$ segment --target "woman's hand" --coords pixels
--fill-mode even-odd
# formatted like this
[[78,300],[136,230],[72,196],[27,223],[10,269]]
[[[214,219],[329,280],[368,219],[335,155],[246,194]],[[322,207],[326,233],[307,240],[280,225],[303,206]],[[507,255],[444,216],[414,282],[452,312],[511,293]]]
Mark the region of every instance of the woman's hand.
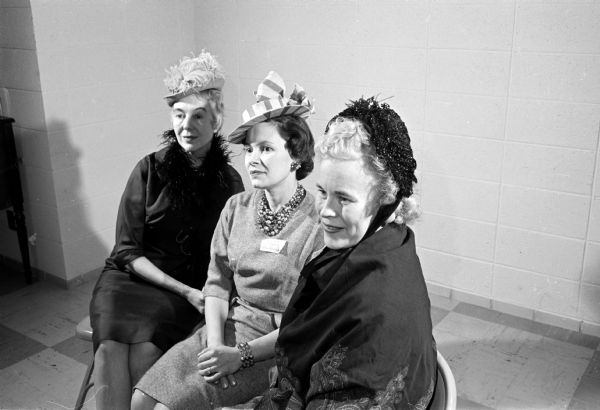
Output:
[[230,347],[221,345],[204,348],[198,355],[198,362],[197,367],[200,375],[204,377],[205,381],[210,382],[220,382],[224,390],[230,386],[236,386],[236,381],[233,374],[239,370],[242,364],[241,359],[241,354],[236,347]]
[[205,306],[204,294],[201,290],[193,288],[191,288],[186,297],[189,303],[193,305],[201,314],[204,314]]

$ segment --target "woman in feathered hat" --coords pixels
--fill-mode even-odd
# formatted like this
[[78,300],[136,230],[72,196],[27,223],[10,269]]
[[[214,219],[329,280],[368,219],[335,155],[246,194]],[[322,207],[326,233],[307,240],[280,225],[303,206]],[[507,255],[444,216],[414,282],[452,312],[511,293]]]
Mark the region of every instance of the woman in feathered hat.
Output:
[[163,133],[164,148],[141,159],[132,171],[122,196],[117,219],[115,246],[95,287],[90,307],[90,317],[94,340],[96,404],[97,409],[129,408],[132,388],[148,368],[167,350],[190,333],[203,317],[204,297],[200,289],[205,282],[209,259],[210,240],[221,210],[230,196],[244,189],[240,176],[229,164],[228,152],[220,135],[224,111],[221,92],[224,82],[223,70],[211,54],[203,52],[196,57],[185,57],[169,70],[165,83],[171,93],[165,98],[171,109],[171,129]]
[[274,346],[282,314],[296,285],[301,267],[323,248],[323,236],[317,222],[318,218],[314,205],[314,197],[298,183],[313,170],[314,140],[305,118],[311,113],[311,106],[303,91],[297,86],[289,98],[285,98],[283,80],[274,71],[259,85],[256,95],[258,101],[243,113],[243,123],[227,137],[230,142],[244,144],[246,167],[254,190],[233,196],[225,206],[213,237],[208,277],[204,290],[206,298],[206,325],[167,352],[144,376],[136,387],[132,400],[132,408],[212,409],[244,402],[269,387],[268,371],[274,364]]
[[372,98],[353,101],[328,123],[324,138],[317,151],[320,160],[317,178],[317,204],[326,244],[325,250],[302,270],[298,285],[283,316],[276,349],[277,353],[278,377],[274,387],[266,392],[258,408],[298,409],[306,407],[313,409],[394,409],[426,409],[436,385],[436,351],[430,317],[430,303],[415,246],[414,234],[406,224],[415,217],[416,205],[411,199],[416,167],[407,130],[399,115],[386,104]]

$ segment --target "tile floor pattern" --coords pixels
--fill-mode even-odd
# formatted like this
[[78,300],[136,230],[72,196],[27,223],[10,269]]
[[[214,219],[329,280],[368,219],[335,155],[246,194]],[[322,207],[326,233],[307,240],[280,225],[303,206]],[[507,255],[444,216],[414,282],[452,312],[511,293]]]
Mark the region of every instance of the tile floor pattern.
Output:
[[[600,339],[492,311],[465,303],[457,303],[432,294],[432,316],[438,348],[449,362],[456,379],[459,396],[458,409],[600,409]],[[6,274],[0,266],[0,409],[72,409],[91,354],[91,344],[80,340],[75,335],[75,326],[86,315],[93,283],[88,282],[67,291],[47,281],[38,282],[30,286],[22,286],[22,279],[14,274]],[[96,409],[92,397],[84,408]]]

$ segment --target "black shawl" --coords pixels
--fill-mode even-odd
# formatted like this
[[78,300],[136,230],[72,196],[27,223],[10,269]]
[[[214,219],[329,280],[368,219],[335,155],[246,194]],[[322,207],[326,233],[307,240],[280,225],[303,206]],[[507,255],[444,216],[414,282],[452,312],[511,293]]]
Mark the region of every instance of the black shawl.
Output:
[[257,408],[334,408],[346,406],[350,408],[426,408],[431,398],[436,382],[436,353],[430,317],[430,304],[419,261],[415,251],[414,233],[404,225],[389,224],[379,230],[375,229],[385,216],[380,213],[378,220],[358,245],[347,249],[335,250],[327,249],[303,268],[298,286],[284,314],[276,348],[278,375],[276,385],[265,394]]

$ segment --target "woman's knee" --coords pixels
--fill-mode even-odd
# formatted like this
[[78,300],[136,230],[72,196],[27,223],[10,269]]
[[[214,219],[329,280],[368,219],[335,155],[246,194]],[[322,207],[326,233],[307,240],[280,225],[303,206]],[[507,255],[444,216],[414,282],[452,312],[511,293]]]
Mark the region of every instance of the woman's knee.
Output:
[[131,401],[131,410],[145,410],[154,409],[157,402],[151,397],[147,395],[138,389],[134,389]]
[[153,357],[157,358],[161,356],[163,352],[154,344],[150,342],[144,342],[140,343],[136,343],[129,346],[129,352],[130,356],[139,358],[143,359],[145,357],[149,358],[153,358]]
[[101,366],[109,362],[118,361],[126,361],[128,356],[129,350],[129,345],[124,343],[117,342],[112,340],[105,340],[100,342],[95,354],[95,366]]
[[163,353],[157,346],[149,342],[142,343],[132,344],[129,351],[129,366],[132,379],[132,384],[136,384],[147,370],[160,358]]

